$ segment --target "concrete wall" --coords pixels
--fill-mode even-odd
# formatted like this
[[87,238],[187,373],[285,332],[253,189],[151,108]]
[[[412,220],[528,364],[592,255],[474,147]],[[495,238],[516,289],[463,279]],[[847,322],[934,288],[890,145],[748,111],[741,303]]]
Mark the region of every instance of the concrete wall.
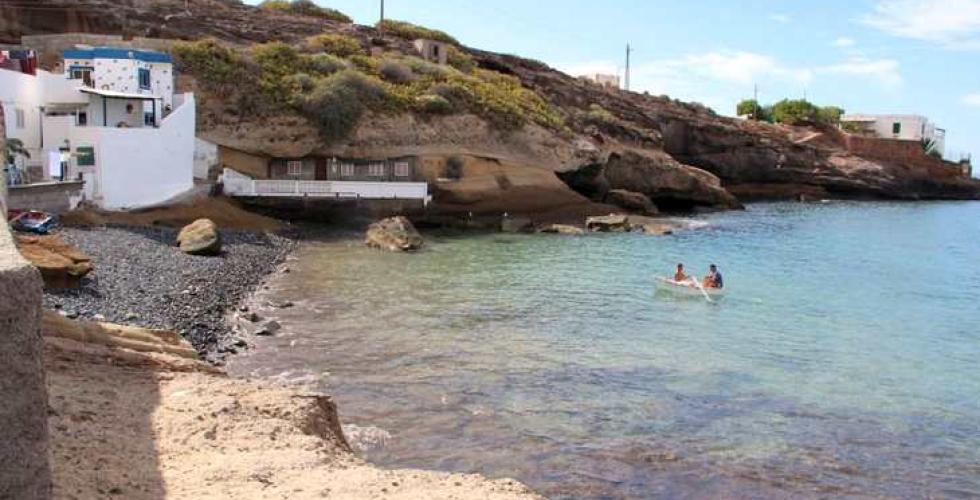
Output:
[[218,157],[218,145],[202,139],[195,139],[194,168],[194,179],[212,179],[216,178],[218,174],[217,167],[219,162]]
[[188,94],[183,104],[177,107],[161,124],[160,128],[135,128],[127,129],[96,127],[78,127],[73,130],[72,144],[89,144],[95,146],[97,185],[95,201],[104,208],[111,209],[136,208],[160,203],[192,188],[195,144],[195,102],[193,96]]
[[51,498],[51,477],[48,452],[48,431],[47,398],[43,361],[43,343],[40,332],[42,285],[40,273],[20,256],[5,223],[0,225],[0,321],[0,419],[0,498],[33,500]]
[[59,214],[67,212],[75,208],[81,199],[83,188],[83,182],[51,182],[14,186],[9,188],[7,205],[10,209],[31,210],[39,210]]

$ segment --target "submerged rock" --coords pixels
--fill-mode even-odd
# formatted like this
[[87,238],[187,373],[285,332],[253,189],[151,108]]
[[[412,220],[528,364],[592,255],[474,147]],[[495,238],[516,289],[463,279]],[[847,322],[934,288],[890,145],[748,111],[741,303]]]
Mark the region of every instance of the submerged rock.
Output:
[[407,218],[403,216],[396,216],[380,220],[370,225],[366,233],[365,244],[370,247],[393,251],[414,251],[420,249],[424,243],[422,237]]
[[582,235],[586,233],[582,228],[575,226],[563,224],[551,224],[553,225],[546,226],[539,229],[538,232],[545,233],[549,233],[569,235]]
[[533,224],[530,218],[519,216],[514,217],[504,217],[501,221],[501,232],[512,233],[531,232],[533,229]]
[[216,255],[220,253],[221,249],[221,237],[216,224],[209,219],[199,219],[184,227],[179,233],[177,237],[177,241],[181,250],[186,253],[194,255]]
[[587,218],[586,223],[587,230],[594,232],[630,232],[631,226],[626,215],[616,214],[610,214],[605,216],[595,216]]

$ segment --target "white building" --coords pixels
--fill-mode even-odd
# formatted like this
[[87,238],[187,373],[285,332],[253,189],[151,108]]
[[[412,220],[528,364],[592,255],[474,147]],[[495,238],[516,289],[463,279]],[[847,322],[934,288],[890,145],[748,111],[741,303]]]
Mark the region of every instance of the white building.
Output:
[[879,138],[918,141],[931,140],[934,145],[934,149],[941,154],[945,153],[945,130],[937,127],[924,116],[914,115],[880,115],[852,114],[841,116],[841,127],[850,132]]
[[192,188],[195,144],[195,110],[193,94],[175,95],[172,65],[169,55],[159,52],[111,48],[84,48],[65,52],[64,75],[39,70],[36,75],[0,69],[0,103],[3,107],[8,137],[22,140],[32,158],[17,160],[23,166],[41,170],[43,179],[76,179],[85,181],[85,198],[107,209],[135,208],[159,203]]
[[604,87],[611,88],[620,88],[620,79],[619,75],[598,73],[589,73],[591,74],[582,75],[578,78]]

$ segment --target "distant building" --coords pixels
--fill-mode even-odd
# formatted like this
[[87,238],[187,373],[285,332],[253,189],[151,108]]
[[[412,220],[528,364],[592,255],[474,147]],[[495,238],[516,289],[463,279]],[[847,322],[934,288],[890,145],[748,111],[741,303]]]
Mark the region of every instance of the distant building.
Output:
[[842,116],[840,122],[843,129],[853,134],[871,137],[922,142],[926,140],[932,141],[934,150],[941,154],[945,154],[945,130],[937,127],[924,116],[914,115],[882,115],[853,114]]
[[579,76],[580,79],[608,88],[620,88],[620,79],[619,75],[598,73],[593,73]]
[[413,43],[416,50],[423,59],[439,64],[443,65],[447,63],[449,44],[439,41],[428,39],[416,39]]
[[19,158],[17,166],[28,172],[27,181],[84,181],[84,197],[107,209],[132,208],[159,203],[192,188],[195,144],[195,108],[193,94],[175,95],[171,56],[162,52],[110,47],[78,47],[64,52],[64,75],[37,69],[33,74],[7,66],[0,70],[0,104],[3,108],[8,137],[21,139],[31,158]]

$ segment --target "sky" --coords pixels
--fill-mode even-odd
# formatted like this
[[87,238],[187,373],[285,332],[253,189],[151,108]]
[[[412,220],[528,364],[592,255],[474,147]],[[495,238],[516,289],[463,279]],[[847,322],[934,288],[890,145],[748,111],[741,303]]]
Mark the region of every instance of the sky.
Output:
[[[721,114],[733,115],[737,101],[752,97],[756,85],[760,102],[766,104],[785,98],[805,98],[819,105],[837,105],[852,113],[891,114],[921,114],[947,130],[946,156],[955,159],[968,152],[980,157],[980,0],[685,0],[562,0],[386,0],[385,16],[447,31],[467,46],[537,59],[572,75],[594,72],[623,73],[626,43],[632,45],[631,89],[706,104]],[[373,24],[378,20],[380,0],[316,0],[318,4],[341,10],[360,24]]]

